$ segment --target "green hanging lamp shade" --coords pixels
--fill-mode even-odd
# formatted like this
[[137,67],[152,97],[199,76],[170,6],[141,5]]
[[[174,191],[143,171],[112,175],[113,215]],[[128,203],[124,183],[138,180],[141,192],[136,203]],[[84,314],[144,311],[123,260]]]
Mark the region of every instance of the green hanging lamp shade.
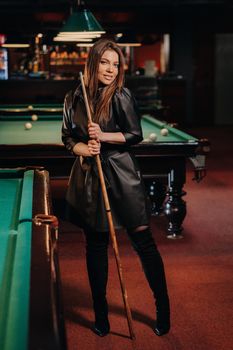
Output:
[[91,12],[88,9],[79,7],[78,9],[71,14],[67,21],[64,25],[60,32],[61,33],[74,33],[93,32],[101,34],[105,33],[105,32],[102,27],[98,22]]
[[95,39],[101,37],[101,35],[105,33],[104,29],[102,27],[91,12],[91,11],[86,8],[83,2],[80,5],[80,1],[78,1],[78,5],[76,9],[72,11],[68,19],[61,29],[57,36],[53,39],[54,41],[75,42],[91,42]]

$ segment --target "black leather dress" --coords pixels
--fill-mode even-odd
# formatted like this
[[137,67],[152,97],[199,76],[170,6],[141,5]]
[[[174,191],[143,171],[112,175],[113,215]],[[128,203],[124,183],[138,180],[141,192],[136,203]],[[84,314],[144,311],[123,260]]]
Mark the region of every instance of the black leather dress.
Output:
[[[146,195],[144,186],[138,166],[134,157],[130,150],[130,146],[139,142],[142,140],[142,131],[135,101],[128,89],[124,88],[121,92],[117,91],[113,98],[110,113],[110,117],[107,123],[101,126],[102,131],[109,132],[122,132],[126,140],[125,144],[116,144],[102,143],[100,156],[110,203],[115,228],[126,227],[124,228],[131,229],[141,225],[148,225],[149,217],[149,203]],[[67,216],[70,221],[84,228],[88,227],[101,231],[108,231],[108,226],[95,160],[93,157],[81,157],[77,156],[71,171],[66,198],[67,206]],[[75,144],[79,142],[87,143],[88,139],[87,124],[88,122],[83,98],[80,85],[74,93],[70,92],[66,95],[64,103],[64,115],[62,129],[62,140],[68,150],[71,152]]]

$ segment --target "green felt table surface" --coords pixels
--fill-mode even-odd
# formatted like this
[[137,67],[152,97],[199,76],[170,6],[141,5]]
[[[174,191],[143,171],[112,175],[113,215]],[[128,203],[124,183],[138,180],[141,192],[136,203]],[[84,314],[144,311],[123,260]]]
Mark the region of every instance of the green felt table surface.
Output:
[[[141,122],[143,133],[144,140],[149,138],[150,134],[154,133],[155,135],[156,133],[157,138],[155,142],[191,142],[191,143],[196,141],[197,139],[186,133],[178,129],[171,126],[165,122],[160,121],[154,118],[149,115],[144,115],[141,120]],[[164,128],[168,129],[168,134],[167,136],[163,136],[160,131]]]
[[[42,143],[50,144],[54,144],[61,143],[61,133],[62,119],[61,115],[50,116],[46,115],[40,117],[37,121],[33,122],[29,116],[20,116],[16,119],[15,116],[5,117],[4,120],[0,118],[0,144],[44,144]],[[30,130],[25,130],[25,122],[31,122],[32,126]]]
[[63,105],[61,104],[55,103],[53,104],[27,104],[7,105],[0,105],[0,114],[9,113],[20,113],[24,112],[26,113],[41,112],[45,111],[52,112],[58,112],[62,111],[63,107]]
[[19,173],[17,177],[17,171],[13,170],[0,170],[0,208],[1,206],[0,215],[0,309],[0,350],[17,349],[22,350],[27,349],[29,306],[30,270],[31,246],[31,233],[32,223],[26,220],[32,219],[33,178],[33,170],[26,171],[23,176]]
[[[15,116],[0,116],[0,144],[61,144],[61,136],[62,114],[57,114],[55,115],[40,115],[38,120],[34,122],[29,115]],[[157,136],[155,143],[171,142],[178,142],[191,143],[197,141],[197,139],[188,134],[150,116],[142,116],[141,122],[144,140],[148,139],[151,133],[155,133]],[[168,136],[162,136],[160,132],[162,128],[168,128]],[[25,122],[31,122],[32,128],[28,130],[25,129]]]

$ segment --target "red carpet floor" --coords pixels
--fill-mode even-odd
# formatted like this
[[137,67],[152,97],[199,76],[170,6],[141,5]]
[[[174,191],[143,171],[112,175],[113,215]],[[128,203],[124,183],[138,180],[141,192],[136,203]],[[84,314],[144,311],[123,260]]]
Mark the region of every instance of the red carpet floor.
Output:
[[124,310],[114,256],[110,246],[109,253],[110,270],[108,288],[108,296],[110,311],[111,334],[103,338],[99,338],[91,330],[93,319],[91,300],[85,265],[84,238],[81,231],[76,231],[75,227],[61,221],[59,248],[61,275],[62,279],[68,350],[126,350],[130,349],[147,350],[228,350],[233,349],[233,208],[233,128],[222,127],[210,129],[195,130],[196,134],[210,138],[212,151],[207,160],[208,170],[207,177],[199,184],[192,182],[192,167],[188,165],[187,182],[185,186],[187,194],[184,198],[187,203],[187,215],[184,222],[183,240],[168,240],[165,235],[166,229],[166,221],[164,217],[152,218],[151,223],[154,236],[164,260],[171,300],[172,326],[170,333],[162,338],[155,336],[151,328],[155,318],[155,308],[151,292],[144,277],[139,261],[132,248],[126,235],[123,231],[118,233],[118,241],[129,300],[133,316],[136,339],[134,343],[130,340]]

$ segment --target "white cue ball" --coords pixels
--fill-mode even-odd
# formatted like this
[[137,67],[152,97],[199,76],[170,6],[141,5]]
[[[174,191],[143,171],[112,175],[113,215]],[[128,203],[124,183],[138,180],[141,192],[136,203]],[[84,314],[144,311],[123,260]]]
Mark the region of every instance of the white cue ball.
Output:
[[160,132],[162,136],[167,136],[168,134],[168,129],[167,128],[163,128],[163,130],[162,128]]
[[24,125],[26,130],[28,130],[32,128],[32,124],[30,122],[26,122],[28,123],[24,123],[26,124]]
[[142,141],[145,143],[149,143],[150,141],[150,139],[148,138],[146,138]]
[[32,104],[31,106],[30,104],[28,107],[29,110],[32,110],[33,108]]
[[151,133],[149,136],[150,141],[152,142],[156,141],[157,137],[158,136],[154,133]]
[[34,113],[31,117],[32,121],[37,121],[38,120],[38,116],[35,114]]

